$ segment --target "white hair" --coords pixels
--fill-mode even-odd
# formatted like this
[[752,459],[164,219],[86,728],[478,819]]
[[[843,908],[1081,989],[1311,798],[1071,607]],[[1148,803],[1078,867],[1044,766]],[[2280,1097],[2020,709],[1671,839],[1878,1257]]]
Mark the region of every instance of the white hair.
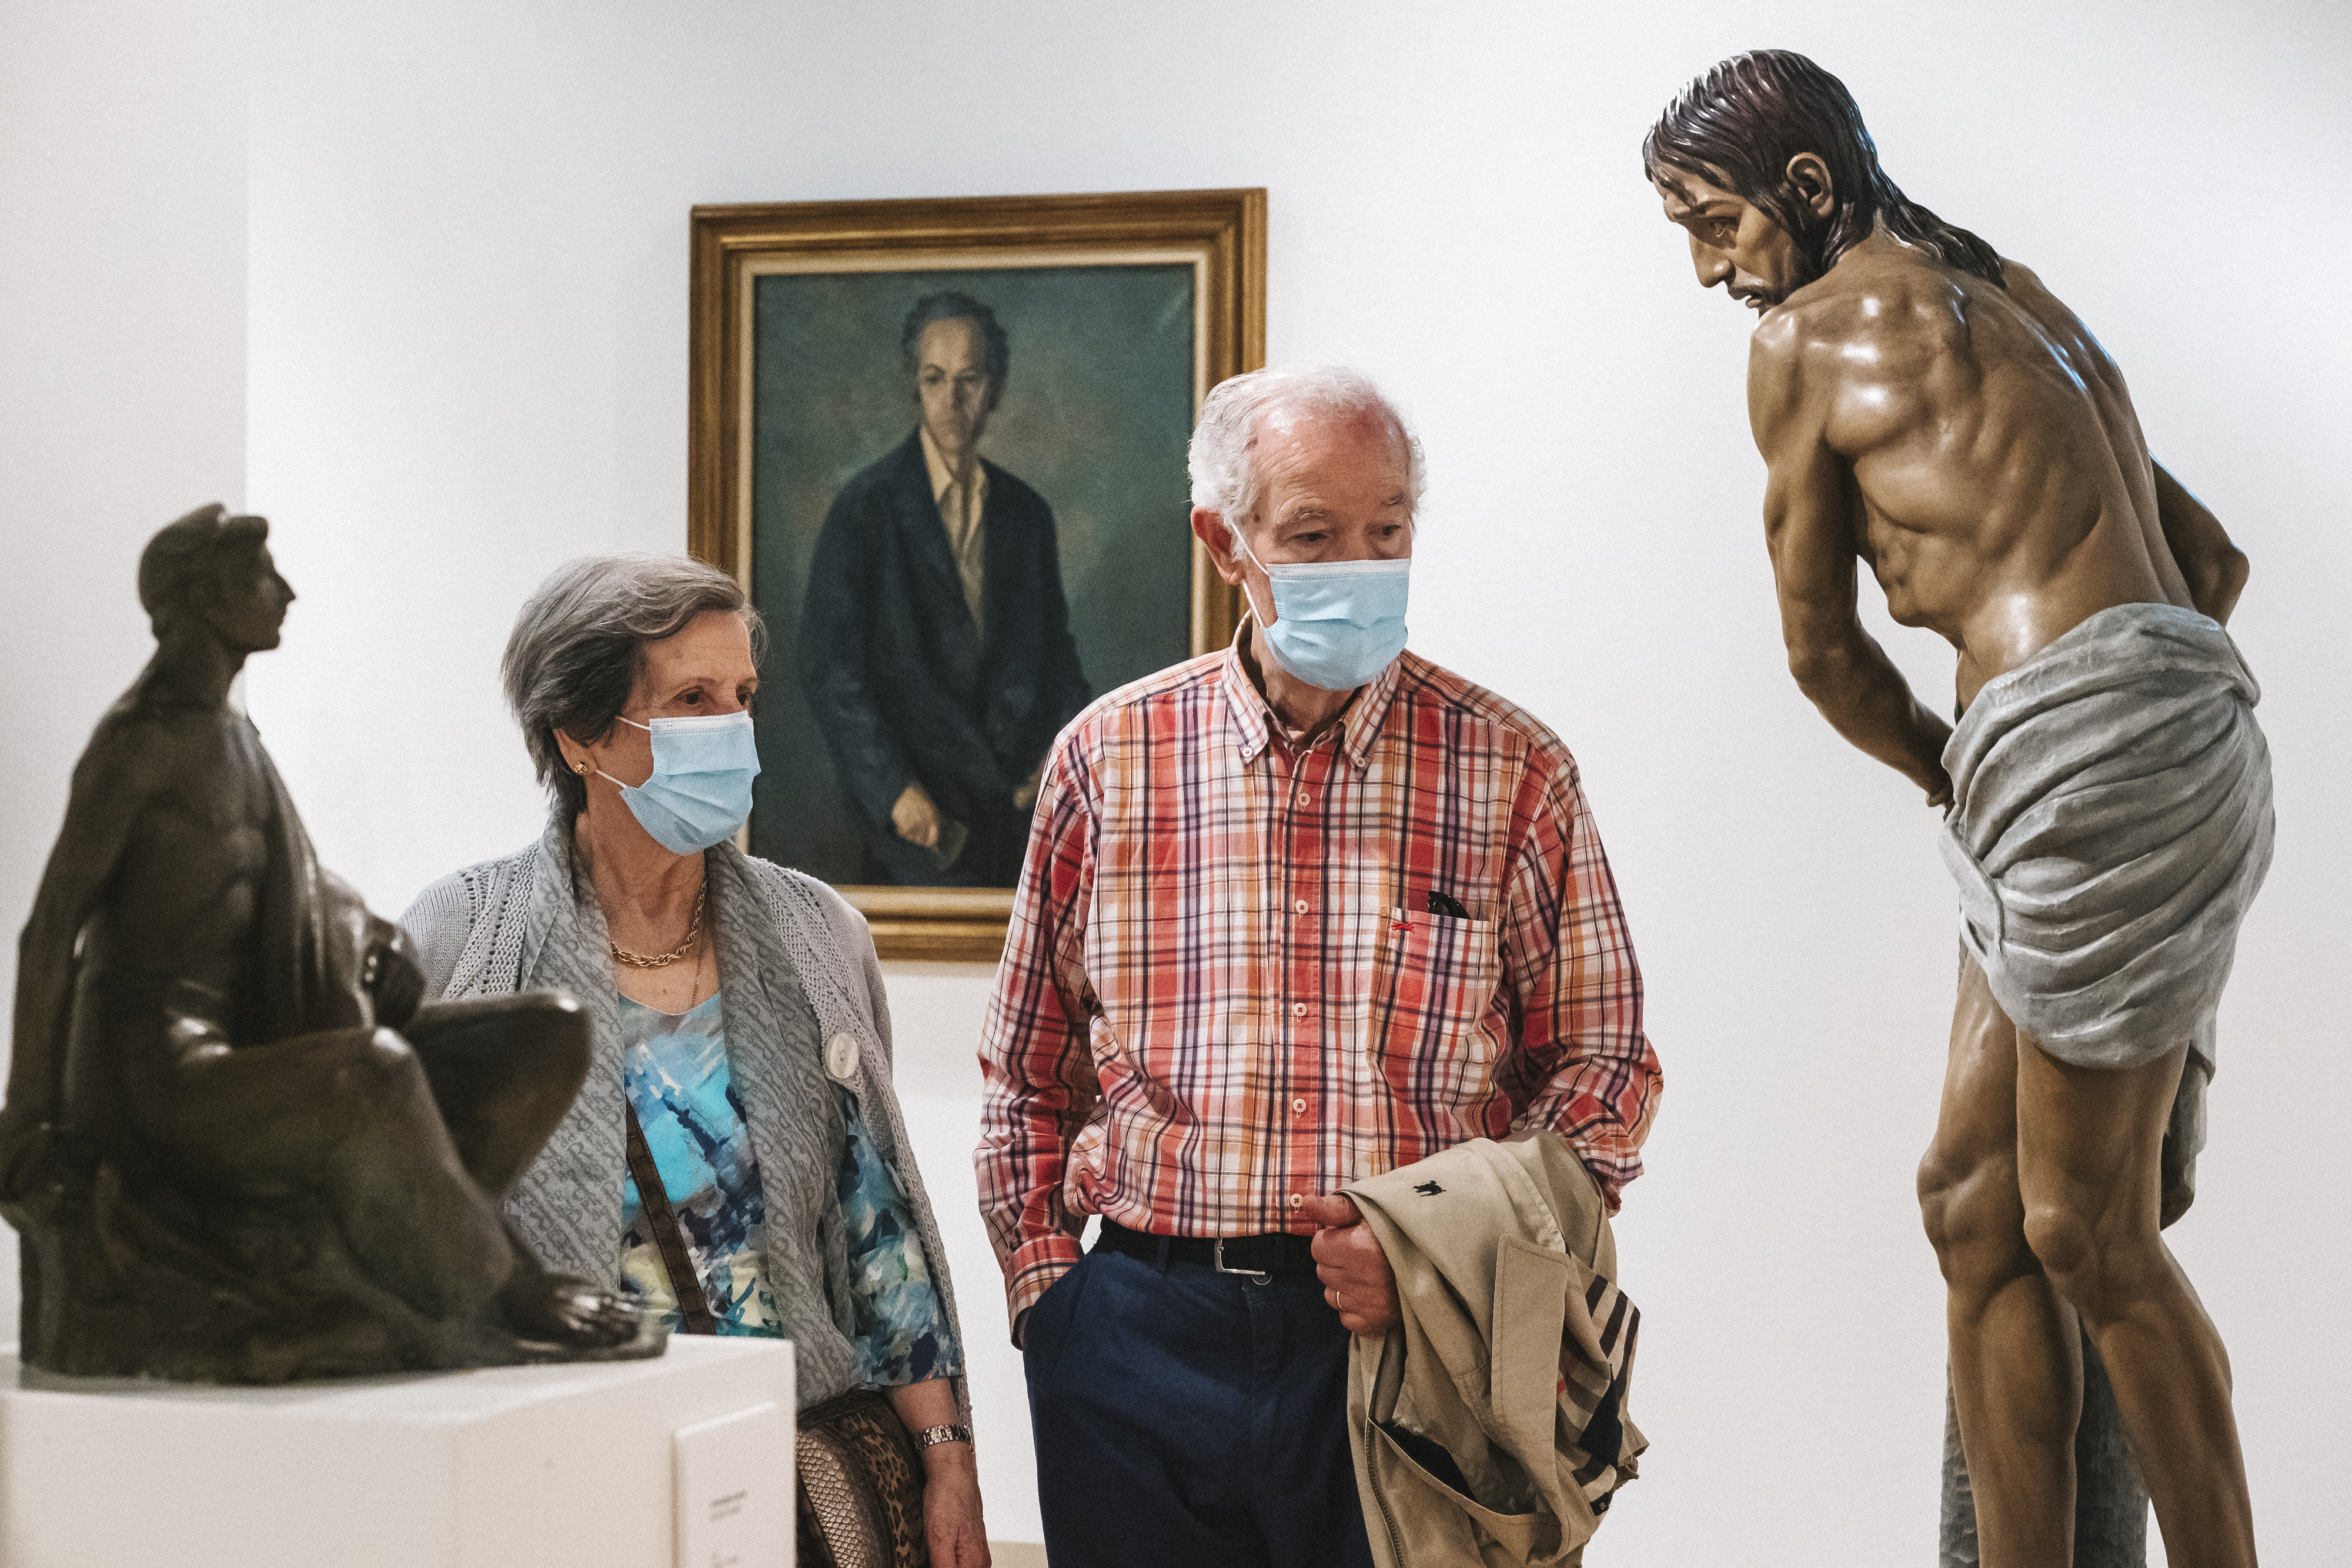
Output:
[[1407,456],[1409,496],[1416,509],[1426,483],[1422,446],[1401,412],[1360,372],[1345,367],[1324,366],[1296,370],[1268,369],[1241,373],[1216,385],[1205,399],[1187,455],[1193,507],[1218,513],[1234,536],[1256,507],[1259,484],[1254,455],[1262,419],[1285,415],[1341,417],[1374,413],[1390,422]]

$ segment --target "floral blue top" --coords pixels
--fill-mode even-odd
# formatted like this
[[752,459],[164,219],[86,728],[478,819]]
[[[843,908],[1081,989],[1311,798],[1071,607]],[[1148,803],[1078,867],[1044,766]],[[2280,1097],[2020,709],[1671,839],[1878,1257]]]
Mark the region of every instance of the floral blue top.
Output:
[[[746,1119],[730,1076],[719,995],[677,1016],[620,998],[625,1082],[720,1334],[779,1337],[785,1329],[760,1262],[765,1204]],[[961,1356],[897,1175],[871,1145],[855,1095],[838,1087],[846,1133],[835,1185],[846,1232],[855,1341],[866,1361],[866,1386],[890,1386],[961,1373]],[[675,1331],[679,1321],[674,1291],[645,1217],[635,1182],[624,1171],[623,1286]]]

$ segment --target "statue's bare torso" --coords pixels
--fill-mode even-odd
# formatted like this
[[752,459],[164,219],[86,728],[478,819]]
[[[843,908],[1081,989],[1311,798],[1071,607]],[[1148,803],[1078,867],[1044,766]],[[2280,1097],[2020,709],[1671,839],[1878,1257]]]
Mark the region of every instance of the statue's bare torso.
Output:
[[190,1051],[226,1050],[253,982],[254,934],[276,813],[260,747],[247,719],[225,707],[180,706],[158,711],[131,698],[103,720],[91,747],[113,785],[106,810],[115,814],[121,841],[110,873],[83,930],[84,988],[124,1000],[133,988],[207,1019],[218,1033],[175,1029],[160,1011],[131,1027],[110,1009],[81,1009],[68,1049],[64,1122],[79,1134],[93,1134],[124,1120],[152,1133],[159,1105],[175,1092],[173,1071]]
[[[1869,566],[1896,622],[1933,629],[1956,647],[1958,703],[2103,609],[2136,602],[2171,603],[2225,619],[2244,576],[2244,562],[2217,522],[2151,460],[2120,372],[2080,321],[2021,264],[2004,263],[2005,287],[1952,267],[1881,232],[1848,250],[1823,274],[1766,308],[1753,339],[1748,389],[1752,430],[1769,467],[1765,517],[1790,663],[1802,690],[1847,739],[1913,779],[1938,804],[1948,796],[1940,758],[1949,726],[1916,698],[1856,617],[1855,561]],[[1684,195],[1705,278],[1710,214]]]
[[2126,602],[2191,602],[2159,521],[2154,471],[2120,372],[2078,319],[2021,265],[2009,264],[2005,289],[1948,267],[1882,235],[1850,252],[1827,274],[1766,315],[1756,334],[1748,389],[1756,434],[1772,472],[1767,515],[1776,554],[1801,572],[1824,565],[1833,541],[1869,565],[1897,622],[1936,630],[1958,649],[1960,701],[2097,611]]
[[121,734],[101,733],[99,744],[118,746],[148,776],[124,842],[121,861],[92,922],[90,936],[103,942],[110,958],[235,995],[242,991],[274,811],[248,723],[232,711],[192,711],[121,719]]

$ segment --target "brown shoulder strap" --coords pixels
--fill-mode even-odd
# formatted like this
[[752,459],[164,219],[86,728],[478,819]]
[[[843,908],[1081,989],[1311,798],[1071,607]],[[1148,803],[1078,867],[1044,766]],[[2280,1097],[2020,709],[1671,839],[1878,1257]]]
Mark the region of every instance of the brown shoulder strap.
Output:
[[716,1334],[716,1325],[703,1285],[694,1267],[682,1231],[635,1109],[625,1098],[627,1166],[638,1191],[643,1217],[659,1252],[677,1303],[681,1332],[695,1334]]

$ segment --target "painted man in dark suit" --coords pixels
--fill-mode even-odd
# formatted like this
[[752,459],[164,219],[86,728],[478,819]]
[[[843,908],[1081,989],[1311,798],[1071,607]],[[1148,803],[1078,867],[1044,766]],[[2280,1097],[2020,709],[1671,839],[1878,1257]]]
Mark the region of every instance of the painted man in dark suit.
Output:
[[814,554],[799,651],[810,701],[871,854],[892,883],[1010,887],[1017,877],[1043,758],[1055,736],[1091,696],[1068,628],[1053,514],[1043,497],[1015,476],[978,456],[975,446],[1003,391],[1010,357],[1006,336],[988,307],[958,292],[927,295],[907,316],[901,347],[921,416],[915,431],[891,452],[851,478],[830,507]]

